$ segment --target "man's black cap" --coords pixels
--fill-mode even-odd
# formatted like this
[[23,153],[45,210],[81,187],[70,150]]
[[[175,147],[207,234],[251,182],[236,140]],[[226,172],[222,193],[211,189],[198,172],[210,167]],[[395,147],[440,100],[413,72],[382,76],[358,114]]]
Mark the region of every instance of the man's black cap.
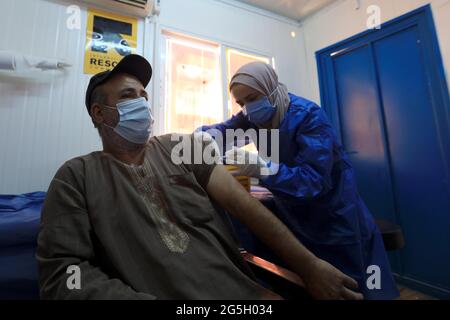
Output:
[[90,80],[86,93],[85,103],[87,108],[88,113],[90,114],[91,101],[91,97],[92,93],[96,87],[104,83],[113,76],[119,73],[125,73],[131,75],[135,77],[141,82],[144,87],[146,87],[150,81],[152,76],[152,68],[149,62],[143,57],[135,54],[131,54],[126,56],[111,70],[101,72],[93,76]]

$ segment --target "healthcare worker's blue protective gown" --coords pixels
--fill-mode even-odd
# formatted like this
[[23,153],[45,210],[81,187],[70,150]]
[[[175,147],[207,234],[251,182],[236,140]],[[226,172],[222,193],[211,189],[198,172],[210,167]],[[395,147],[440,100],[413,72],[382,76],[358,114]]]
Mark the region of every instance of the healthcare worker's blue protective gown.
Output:
[[[279,128],[280,142],[279,172],[264,179],[259,182],[273,193],[276,208],[275,213],[292,231],[302,243],[317,256],[327,261],[343,272],[355,279],[359,285],[358,291],[364,294],[365,299],[395,299],[399,294],[392,276],[382,238],[370,212],[358,194],[353,168],[337,139],[333,129],[323,110],[312,102],[300,97],[290,94],[290,106]],[[203,131],[214,129],[221,131],[225,140],[225,129],[259,129],[240,112],[224,123],[201,127]],[[380,267],[381,289],[368,289],[367,280],[373,273],[367,274],[367,268],[372,265]]]

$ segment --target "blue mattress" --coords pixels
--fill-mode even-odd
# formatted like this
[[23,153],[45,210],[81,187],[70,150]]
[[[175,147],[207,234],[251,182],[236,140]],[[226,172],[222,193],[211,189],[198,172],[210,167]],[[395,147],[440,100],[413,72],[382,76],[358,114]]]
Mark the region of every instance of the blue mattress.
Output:
[[21,195],[0,195],[0,299],[38,299],[39,295],[37,275],[37,265],[35,256],[40,219],[40,213],[45,197],[46,193],[42,192],[35,192]]

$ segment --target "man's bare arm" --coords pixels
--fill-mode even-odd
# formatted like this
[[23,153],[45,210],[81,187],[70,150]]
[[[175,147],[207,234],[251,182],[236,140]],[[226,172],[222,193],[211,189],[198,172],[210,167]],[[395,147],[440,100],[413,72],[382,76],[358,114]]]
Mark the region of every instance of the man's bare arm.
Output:
[[357,283],[326,262],[318,258],[302,245],[290,231],[277,217],[254,198],[227,172],[223,166],[219,165],[213,170],[206,190],[212,198],[219,203],[222,207],[248,227],[256,236],[282,258],[293,271],[303,278],[311,295],[319,299],[362,299],[362,295],[354,292],[348,288],[357,288]]

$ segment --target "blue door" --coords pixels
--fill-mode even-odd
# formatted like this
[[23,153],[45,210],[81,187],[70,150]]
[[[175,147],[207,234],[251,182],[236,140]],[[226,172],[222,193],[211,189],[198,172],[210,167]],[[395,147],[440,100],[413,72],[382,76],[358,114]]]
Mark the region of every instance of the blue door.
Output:
[[430,8],[427,6],[385,24],[379,30],[366,32],[317,53],[321,85],[322,103],[337,128],[342,144],[347,151],[355,168],[360,192],[374,216],[394,221],[402,227],[406,242],[405,248],[399,252],[391,255],[391,263],[394,271],[402,281],[423,291],[442,297],[450,297],[450,188],[449,184],[450,160],[449,96],[438,48]]

